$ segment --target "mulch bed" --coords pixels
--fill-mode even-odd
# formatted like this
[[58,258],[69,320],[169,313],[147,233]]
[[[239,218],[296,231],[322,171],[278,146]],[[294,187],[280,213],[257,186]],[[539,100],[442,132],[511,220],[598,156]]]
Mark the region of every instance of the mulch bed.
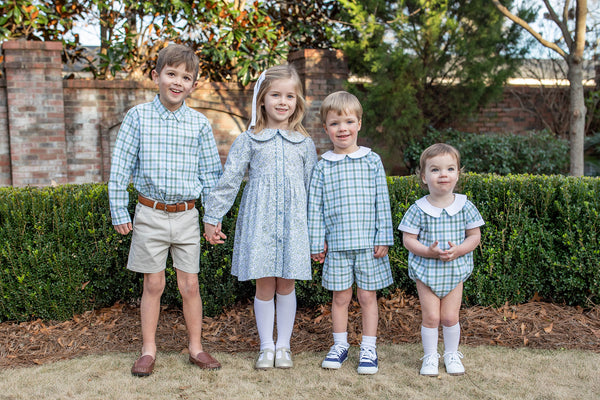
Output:
[[[141,348],[141,332],[138,307],[119,303],[111,307],[87,312],[64,322],[55,322],[38,320],[22,323],[0,322],[0,368],[32,366],[93,354],[112,352],[139,352]],[[600,352],[600,305],[590,309],[539,302],[532,302],[520,305],[505,305],[501,307],[471,307],[461,310],[462,345],[492,345],[546,349],[579,349]],[[215,318],[204,317],[203,343],[206,351],[232,353],[258,350],[259,343],[252,303],[237,304]],[[420,343],[420,306],[417,298],[398,292],[389,299],[380,299],[380,319],[378,343]],[[329,305],[313,309],[298,310],[292,345],[293,352],[327,350],[332,343],[330,309]],[[158,350],[164,352],[187,352],[187,336],[182,310],[164,308],[161,313],[157,335]],[[349,311],[349,340],[351,344],[359,344],[361,327],[360,307],[353,301]]]

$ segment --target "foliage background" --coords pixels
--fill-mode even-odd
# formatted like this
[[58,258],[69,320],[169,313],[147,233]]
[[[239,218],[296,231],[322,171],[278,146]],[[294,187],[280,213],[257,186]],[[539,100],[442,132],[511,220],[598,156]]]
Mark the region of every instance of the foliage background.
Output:
[[[478,207],[487,224],[482,228],[482,243],[475,251],[475,270],[465,284],[465,302],[469,305],[496,305],[526,302],[534,297],[561,303],[585,306],[597,302],[600,294],[600,278],[598,230],[600,206],[600,179],[554,176],[474,174],[468,173],[461,178],[461,189]],[[118,301],[137,302],[141,294],[141,276],[125,270],[130,236],[121,237],[111,226],[106,184],[38,188],[0,188],[0,320],[22,321],[36,318],[65,320],[86,310],[111,305]],[[240,283],[230,274],[232,239],[223,246],[210,247],[203,241],[200,277],[202,298],[206,315],[215,315],[234,302],[251,298],[254,291],[252,282]],[[425,193],[415,176],[388,178],[394,226],[398,225],[407,208]],[[398,288],[415,295],[415,285],[407,276],[407,253],[402,244],[400,232],[395,229],[395,245],[389,250],[395,284],[379,293],[384,296]],[[298,305],[313,307],[331,300],[331,295],[320,284],[321,265],[313,264],[313,281],[297,282]],[[168,267],[166,290],[162,300],[166,305],[181,306],[174,271]],[[223,222],[223,230],[233,236],[238,201]],[[132,213],[136,194],[131,190]]]

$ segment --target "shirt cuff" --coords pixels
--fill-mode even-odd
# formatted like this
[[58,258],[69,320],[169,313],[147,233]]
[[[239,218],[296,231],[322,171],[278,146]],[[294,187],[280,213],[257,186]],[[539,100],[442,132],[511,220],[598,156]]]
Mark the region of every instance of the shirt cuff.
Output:
[[222,222],[222,219],[217,218],[209,216],[210,215],[204,215],[203,220],[203,222],[215,226]]
[[420,230],[418,229],[420,228],[414,228],[401,224],[398,226],[398,230],[412,234],[418,234]]

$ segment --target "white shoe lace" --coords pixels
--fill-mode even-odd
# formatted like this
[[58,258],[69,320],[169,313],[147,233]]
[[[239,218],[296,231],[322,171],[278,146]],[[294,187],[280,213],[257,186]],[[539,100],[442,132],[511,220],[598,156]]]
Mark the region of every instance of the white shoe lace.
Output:
[[428,354],[423,356],[420,360],[423,360],[423,367],[437,366],[438,364],[438,359],[440,358],[440,354],[436,353],[431,353],[433,354]]
[[365,362],[372,362],[377,358],[375,350],[372,348],[368,347],[366,348],[361,348],[360,355],[360,363]]
[[333,358],[338,359],[346,349],[344,346],[338,344],[334,344],[330,349],[326,357],[327,358]]
[[459,360],[465,356],[459,351],[455,351],[457,352],[444,353],[444,363],[448,366],[450,366],[456,364],[462,365],[462,362]]

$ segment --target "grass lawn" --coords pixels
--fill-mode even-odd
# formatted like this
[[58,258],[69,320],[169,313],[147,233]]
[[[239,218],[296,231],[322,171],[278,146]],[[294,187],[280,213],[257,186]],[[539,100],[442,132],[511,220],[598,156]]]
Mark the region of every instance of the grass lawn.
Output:
[[538,350],[483,346],[461,346],[460,350],[465,354],[464,362],[467,372],[464,376],[456,377],[447,375],[441,363],[439,378],[419,377],[421,346],[417,344],[383,345],[378,347],[380,369],[378,374],[371,376],[359,376],[356,372],[358,348],[353,347],[348,361],[337,371],[324,370],[319,367],[325,352],[314,353],[306,352],[295,355],[295,368],[288,370],[254,371],[253,366],[255,353],[214,354],[224,367],[218,371],[202,371],[187,362],[187,354],[159,353],[154,374],[146,378],[131,377],[130,368],[137,355],[132,353],[113,353],[91,356],[28,368],[6,369],[0,372],[0,400],[39,399],[274,399],[282,400],[303,399],[495,399],[600,399],[600,353],[575,350]]

